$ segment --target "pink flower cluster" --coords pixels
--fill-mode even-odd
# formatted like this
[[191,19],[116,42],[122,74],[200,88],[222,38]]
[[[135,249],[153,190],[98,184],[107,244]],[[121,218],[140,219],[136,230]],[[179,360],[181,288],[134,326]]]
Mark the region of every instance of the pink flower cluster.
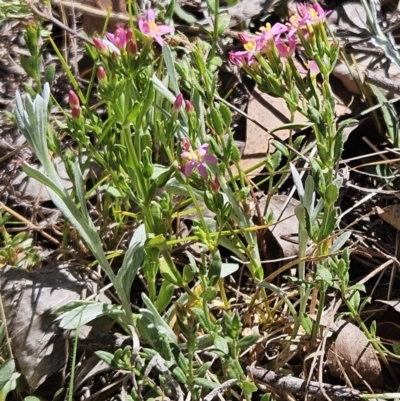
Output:
[[[305,37],[308,33],[307,28],[308,24],[314,24],[322,21],[331,11],[324,11],[320,5],[316,3],[308,7],[304,4],[298,4],[297,7],[298,16],[292,16],[286,25],[277,23],[271,27],[269,23],[261,30],[260,35],[253,37],[241,34],[239,36],[245,50],[236,52],[232,51],[229,54],[230,61],[236,65],[247,64],[249,67],[254,61],[258,53],[265,54],[275,45],[280,57],[286,58],[291,57],[295,50],[297,42],[296,34],[300,30]],[[286,38],[282,39],[282,34],[286,34]]]
[[[95,37],[93,38],[93,42],[99,53],[105,55],[113,54],[120,55],[122,51],[126,51],[130,54],[136,54],[137,50],[137,45],[133,37],[133,33],[131,29],[125,29],[119,26],[113,34],[108,32],[104,35],[107,37],[102,39]],[[165,44],[162,38],[163,35],[173,32],[173,28],[167,25],[157,25],[155,21],[155,16],[154,11],[151,9],[147,11],[145,18],[141,17],[139,18],[138,23],[139,30],[145,35],[157,41],[161,47]]]

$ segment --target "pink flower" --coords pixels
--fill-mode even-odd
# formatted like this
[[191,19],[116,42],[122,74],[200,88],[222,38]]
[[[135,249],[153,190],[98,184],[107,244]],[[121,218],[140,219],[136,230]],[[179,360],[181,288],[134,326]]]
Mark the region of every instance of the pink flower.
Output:
[[312,60],[307,63],[308,70],[309,68],[310,75],[312,78],[316,77],[320,72],[318,65],[315,60]]
[[206,180],[208,176],[206,165],[206,163],[214,164],[217,163],[217,159],[212,155],[206,152],[210,144],[204,144],[200,146],[197,150],[193,150],[187,138],[182,141],[182,147],[185,151],[180,154],[183,160],[182,173],[188,178],[196,167],[200,175]]
[[250,36],[242,32],[240,33],[238,33],[238,39],[242,42],[240,43],[245,44],[254,40],[258,37]]
[[121,28],[117,28],[114,34],[107,32],[106,31],[105,35],[109,41],[115,45],[119,50],[122,50],[126,48],[127,41],[127,37],[125,29]]
[[309,8],[303,3],[301,3],[297,5],[297,11],[302,20],[305,20],[305,23],[310,22],[308,23],[312,23],[317,22],[322,20],[333,11],[324,11],[322,7],[317,3],[312,4]]
[[161,36],[169,33],[173,31],[173,28],[167,25],[157,25],[155,22],[155,17],[153,9],[148,9],[146,16],[146,21],[141,16],[138,21],[138,26],[141,32],[146,35],[153,38],[158,42],[161,47],[164,43]]
[[298,71],[302,74],[306,74],[310,73],[310,77],[313,78],[315,78],[320,72],[318,65],[315,60],[310,60],[310,61],[306,63],[307,70],[301,67],[298,68]]
[[312,4],[309,8],[305,3],[299,3],[297,6],[297,10],[298,16],[293,16],[289,19],[289,23],[288,25],[290,30],[289,34],[291,34],[297,30],[302,29],[304,37],[309,33],[303,28],[308,24],[312,24],[320,22],[324,20],[326,16],[330,14],[333,11],[324,11],[322,7],[317,3]]
[[229,52],[229,58],[232,64],[237,65],[241,65],[246,62],[250,66],[255,59],[255,55],[259,52],[260,48],[260,44],[258,40],[253,39],[242,45],[245,49],[244,51],[240,51],[236,52],[233,51]]
[[260,28],[261,33],[261,37],[260,39],[264,41],[267,41],[279,35],[288,31],[288,27],[286,25],[279,23],[274,24],[272,27],[270,23],[267,23],[265,27]]
[[288,58],[292,56],[295,50],[296,46],[296,40],[294,36],[295,35],[288,35],[287,37],[287,41],[282,40],[280,36],[275,38],[275,44],[279,53],[280,57],[287,58]]

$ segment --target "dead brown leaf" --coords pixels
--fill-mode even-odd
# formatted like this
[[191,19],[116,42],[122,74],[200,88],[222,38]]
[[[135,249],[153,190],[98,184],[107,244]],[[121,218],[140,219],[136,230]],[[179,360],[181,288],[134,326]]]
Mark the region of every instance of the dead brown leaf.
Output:
[[50,376],[60,370],[68,360],[67,350],[68,346],[68,338],[65,331],[60,329],[52,310],[69,302],[80,299],[82,290],[87,286],[85,282],[77,278],[68,270],[55,267],[46,268],[31,272],[7,267],[0,271],[1,294],[8,331],[12,344],[12,349],[19,366],[20,371],[24,376],[32,392]]
[[398,230],[400,230],[400,206],[399,204],[395,204],[384,208],[376,207],[376,211],[380,218],[381,218],[388,223]]
[[[253,98],[249,100],[248,109],[248,115],[269,130],[279,127],[290,122],[290,113],[287,108],[285,101],[281,98],[273,97],[259,91],[256,87],[253,92]],[[275,149],[270,143],[272,139],[271,135],[249,120],[247,120],[246,143],[241,162],[242,169],[246,170],[265,159],[267,150],[272,153]],[[274,133],[284,141],[289,138],[290,130],[282,130]],[[294,122],[307,122],[306,118],[299,113],[296,113]],[[262,166],[252,172],[252,174],[256,174],[262,170]]]
[[383,386],[383,380],[381,365],[373,347],[363,332],[356,326],[352,323],[341,320],[337,323],[338,327],[327,349],[327,365],[332,376],[342,378],[346,375],[353,385],[363,385],[364,381],[373,386]]
[[393,307],[397,312],[400,312],[400,299],[394,299],[392,300],[377,300],[375,301],[380,302],[388,305]]

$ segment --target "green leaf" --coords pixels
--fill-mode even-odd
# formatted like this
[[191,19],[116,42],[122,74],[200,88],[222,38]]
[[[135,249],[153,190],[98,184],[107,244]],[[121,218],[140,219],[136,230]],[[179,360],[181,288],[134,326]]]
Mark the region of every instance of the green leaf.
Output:
[[180,273],[173,262],[172,261],[168,262],[163,256],[161,259],[160,257],[160,273],[164,279],[177,286],[181,287],[184,285],[184,281]]
[[[179,83],[176,71],[174,64],[173,55],[170,46],[163,46],[162,49],[164,60],[167,71],[170,86],[176,95],[180,94],[180,90]],[[176,12],[176,7],[177,3],[175,3],[175,10]],[[188,16],[190,14],[184,13]],[[183,11],[180,7],[179,8]]]
[[14,359],[9,359],[0,365],[0,401],[5,401],[7,397],[7,394],[16,389],[17,383],[17,379],[20,377],[19,373],[14,372],[15,366]]
[[215,109],[215,108],[211,110],[210,115],[210,122],[212,127],[215,131],[218,136],[222,137],[224,133],[224,126],[222,117],[219,111],[219,110]]
[[204,363],[196,372],[196,376],[199,377],[204,377],[204,376],[209,370],[212,364],[213,363],[209,361],[209,362]]
[[185,372],[187,372],[189,368],[189,365],[188,360],[184,355],[177,344],[173,344],[172,342],[171,347],[173,356],[179,367],[181,369]]
[[70,311],[65,314],[62,318],[60,322],[60,327],[67,330],[73,330],[92,321],[97,318],[103,316],[114,316],[123,313],[123,312],[120,306],[116,305],[100,303],[101,302],[85,302],[84,304],[76,307]]
[[326,189],[325,195],[325,199],[328,205],[333,205],[337,200],[339,196],[339,190],[336,184],[329,184]]
[[219,0],[206,0],[206,3],[209,9],[214,17],[217,13],[217,9],[216,11],[217,5],[217,1]]
[[377,325],[375,320],[373,320],[370,327],[370,332],[373,337],[376,337],[376,333]]
[[238,343],[238,348],[243,349],[247,348],[253,345],[260,337],[260,335],[258,334],[251,334],[240,339]]
[[213,258],[211,262],[208,270],[207,275],[210,280],[210,286],[214,286],[218,281],[221,275],[222,261],[221,256],[219,251],[217,250],[213,256]]
[[360,295],[359,291],[355,291],[348,299],[348,301],[351,305],[355,311],[359,311],[358,310],[360,303]]
[[[170,369],[174,377],[181,383],[186,384],[187,382],[187,374],[179,367],[175,365],[171,365]],[[167,366],[170,365],[168,362],[166,364]]]
[[361,291],[365,292],[366,291],[365,289],[365,285],[360,283],[356,284],[355,284],[350,287],[348,287],[347,291]]
[[229,108],[225,104],[221,103],[219,106],[219,110],[220,112],[225,125],[226,126],[230,126],[230,125],[232,121],[232,113]]
[[278,127],[268,131],[271,133],[273,133],[282,130],[295,130],[302,129],[310,127],[314,125],[314,123],[310,122],[306,122],[302,123],[290,123],[284,124]]
[[302,203],[308,211],[309,215],[313,209],[315,201],[314,182],[313,178],[310,174],[306,179],[305,184],[305,188]]
[[137,227],[130,241],[128,249],[125,254],[122,265],[117,274],[115,281],[118,295],[125,298],[126,302],[130,303],[130,292],[133,281],[136,276],[138,270],[142,264],[144,259],[144,247],[146,239],[146,232],[145,225],[143,224]]
[[135,129],[139,131],[141,131],[140,130],[147,114],[151,106],[153,105],[155,97],[155,89],[152,81],[150,80],[149,79],[147,86],[144,90],[145,96],[142,97],[142,100],[140,104],[140,112],[136,120],[135,125]]
[[229,349],[227,341],[222,337],[221,336],[217,336],[214,341],[214,343],[215,351],[222,352],[223,355],[228,355],[229,353]]
[[222,34],[229,26],[230,20],[230,14],[226,12],[225,12],[218,15],[218,19],[217,34],[218,36]]
[[300,323],[301,325],[307,334],[311,334],[312,332],[313,324],[311,320],[308,316],[302,315],[300,317],[299,315]]
[[158,312],[154,305],[144,292],[142,292],[141,297],[148,309],[141,308],[140,311],[142,315],[146,315],[148,319],[152,322],[159,332],[165,334],[169,342],[173,343],[177,343],[177,337],[173,331],[168,324],[164,320]]
[[[206,319],[203,309],[193,307],[191,310],[191,312],[195,314],[196,317],[198,322],[202,328],[204,330],[207,332],[212,332],[214,331],[214,327],[211,322],[210,323],[208,319]],[[207,337],[207,341],[209,340]]]
[[249,394],[253,393],[253,392],[257,391],[257,386],[254,384],[248,381],[242,381],[239,385],[242,389],[244,393],[248,395]]
[[393,351],[396,355],[400,355],[400,341],[393,341],[392,347],[393,345]]
[[352,234],[353,232],[349,230],[347,230],[347,231],[338,237],[334,242],[330,249],[330,253],[332,254],[341,249],[345,244]]
[[276,150],[283,154],[286,157],[290,156],[289,155],[289,151],[287,147],[283,144],[280,142],[274,140],[270,143],[276,148]]
[[237,360],[230,357],[227,358],[222,360],[222,364],[224,368],[224,370],[229,379],[237,379],[241,380],[244,379],[244,376],[242,368],[238,360]]
[[51,85],[53,82],[55,74],[55,64],[51,64],[47,67],[45,75],[45,81],[49,83]]
[[149,234],[149,239],[146,244],[146,249],[149,249],[156,248],[160,250],[166,250],[169,248],[165,237],[163,234],[159,234],[159,235],[152,237]]
[[101,360],[111,367],[113,366],[113,364],[114,354],[104,351],[95,351],[96,356]]
[[211,389],[211,390],[217,387],[218,387],[218,383],[213,382],[207,379],[201,378],[202,377],[198,377],[194,379],[194,382],[202,388]]
[[236,272],[239,268],[239,264],[235,263],[222,263],[221,266],[220,278],[224,278]]
[[302,179],[295,166],[291,163],[290,164],[290,169],[292,174],[292,178],[295,186],[297,190],[298,195],[301,201],[303,200],[304,192],[304,187],[302,181]]
[[315,281],[321,280],[330,283],[332,282],[333,278],[331,270],[327,268],[323,265],[319,264],[317,267],[316,274],[314,278]]
[[170,304],[172,298],[174,294],[174,285],[166,280],[164,280],[160,288],[157,298],[155,302],[155,306],[159,312],[163,312]]
[[[179,3],[180,2],[174,2],[174,11],[177,17],[191,25],[197,22],[197,19],[192,15],[183,10]],[[164,51],[164,47],[163,45],[163,49]]]
[[140,104],[137,102],[135,102],[135,103],[131,108],[129,112],[126,116],[125,118],[124,125],[128,125],[133,122],[135,122],[138,117],[140,112],[141,112],[141,104]]
[[282,158],[282,154],[280,151],[276,150],[273,154],[269,153],[266,155],[266,159],[265,164],[268,171],[273,172],[278,168],[281,162]]
[[208,287],[202,292],[201,296],[205,301],[209,302],[213,301],[216,297],[217,293],[217,290],[213,287]]
[[15,363],[14,359],[9,359],[4,362],[4,363],[0,365],[0,389],[1,391],[10,380],[14,372],[15,368]]

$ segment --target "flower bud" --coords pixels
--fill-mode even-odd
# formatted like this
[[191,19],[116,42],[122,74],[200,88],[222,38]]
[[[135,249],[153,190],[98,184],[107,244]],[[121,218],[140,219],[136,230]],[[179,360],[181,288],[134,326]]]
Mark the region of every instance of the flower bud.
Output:
[[210,187],[213,192],[218,192],[220,187],[220,182],[219,184],[218,178],[219,177],[215,176],[214,180],[210,182]]
[[68,94],[68,102],[70,107],[72,108],[76,106],[79,107],[80,104],[79,99],[76,93],[72,90],[70,90]]
[[109,54],[109,49],[107,45],[99,38],[95,37],[92,38],[93,43],[100,54],[107,55]]
[[126,31],[126,40],[128,41],[132,39],[133,37],[133,32],[131,28],[128,28]]
[[74,105],[72,108],[71,114],[72,118],[76,120],[80,118],[81,112],[81,107],[80,109],[79,105]]
[[175,112],[179,112],[182,106],[183,102],[183,95],[181,92],[176,98],[173,105],[173,111]]
[[183,138],[181,142],[181,146],[184,151],[189,151],[189,150],[191,147],[190,141],[187,137]]
[[189,113],[194,113],[194,107],[192,103],[188,100],[185,100],[185,108],[188,114]]
[[136,43],[133,39],[129,39],[127,43],[127,50],[128,54],[132,55],[136,55],[137,53],[137,47]]
[[107,76],[105,71],[103,67],[101,65],[97,70],[97,77],[99,82],[102,83],[106,81],[107,80]]

